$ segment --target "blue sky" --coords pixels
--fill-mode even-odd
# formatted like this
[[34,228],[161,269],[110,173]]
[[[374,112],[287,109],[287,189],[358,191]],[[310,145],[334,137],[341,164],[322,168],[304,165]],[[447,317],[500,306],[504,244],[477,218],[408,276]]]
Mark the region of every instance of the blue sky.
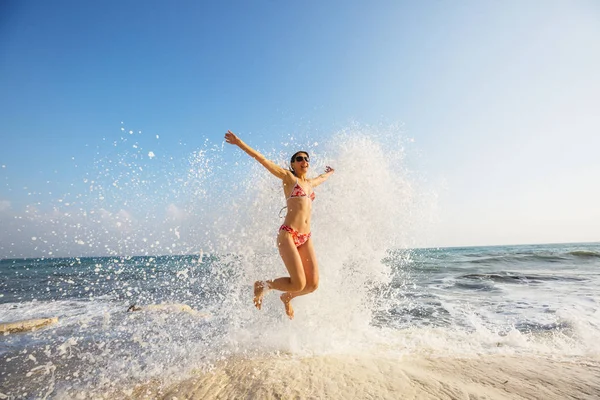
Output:
[[456,245],[587,241],[600,241],[600,184],[600,156],[600,16],[600,4],[594,1],[416,2],[390,1],[272,2],[131,1],[127,2],[35,1],[4,1],[0,6],[0,162],[1,166],[0,209],[14,218],[34,200],[40,207],[66,192],[81,190],[81,174],[108,151],[106,143],[119,138],[121,128],[148,133],[162,152],[184,157],[207,139],[218,143],[226,129],[238,131],[258,147],[280,143],[282,134],[303,130],[321,139],[355,122],[366,125],[401,124],[420,154],[419,171],[439,194],[440,223],[426,245]]

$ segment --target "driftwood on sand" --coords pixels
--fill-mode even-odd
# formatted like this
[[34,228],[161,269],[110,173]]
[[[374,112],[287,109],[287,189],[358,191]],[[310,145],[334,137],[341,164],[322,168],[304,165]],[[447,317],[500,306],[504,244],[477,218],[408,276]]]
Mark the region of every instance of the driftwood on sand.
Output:
[[23,332],[32,331],[58,322],[57,316],[52,318],[46,318],[25,320],[5,323],[0,323],[0,334],[6,334]]

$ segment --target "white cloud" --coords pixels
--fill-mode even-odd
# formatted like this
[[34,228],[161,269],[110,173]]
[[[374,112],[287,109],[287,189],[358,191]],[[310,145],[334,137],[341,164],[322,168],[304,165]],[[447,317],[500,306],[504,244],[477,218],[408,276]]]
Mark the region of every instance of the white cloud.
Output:
[[187,215],[185,211],[176,206],[176,205],[172,203],[167,206],[166,213],[166,215],[167,219],[176,221],[180,221],[186,218]]

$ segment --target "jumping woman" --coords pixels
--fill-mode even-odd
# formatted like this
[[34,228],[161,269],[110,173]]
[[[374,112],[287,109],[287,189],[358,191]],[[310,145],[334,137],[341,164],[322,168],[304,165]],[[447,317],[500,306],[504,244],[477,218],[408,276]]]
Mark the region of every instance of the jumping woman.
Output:
[[280,255],[289,273],[289,277],[282,277],[272,280],[254,282],[254,304],[260,311],[264,294],[269,290],[274,289],[284,292],[280,297],[284,304],[286,313],[291,320],[295,315],[290,301],[296,297],[311,293],[317,289],[319,279],[317,262],[311,236],[311,231],[310,227],[312,204],[315,198],[314,188],[324,182],[333,174],[334,170],[327,165],[324,173],[313,179],[308,179],[307,174],[309,167],[309,154],[304,151],[298,151],[291,158],[289,171],[271,161],[239,139],[233,132],[228,131],[225,136],[226,142],[237,146],[261,164],[272,174],[282,180],[284,194],[287,200],[287,211],[284,222],[279,229],[277,240]]

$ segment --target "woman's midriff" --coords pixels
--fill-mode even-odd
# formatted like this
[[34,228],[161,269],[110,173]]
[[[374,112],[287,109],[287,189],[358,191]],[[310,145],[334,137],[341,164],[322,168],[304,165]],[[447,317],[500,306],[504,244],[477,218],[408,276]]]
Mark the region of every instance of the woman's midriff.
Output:
[[287,213],[283,224],[289,226],[301,233],[310,233],[310,222],[312,205],[310,199],[306,198],[292,198],[287,201]]

